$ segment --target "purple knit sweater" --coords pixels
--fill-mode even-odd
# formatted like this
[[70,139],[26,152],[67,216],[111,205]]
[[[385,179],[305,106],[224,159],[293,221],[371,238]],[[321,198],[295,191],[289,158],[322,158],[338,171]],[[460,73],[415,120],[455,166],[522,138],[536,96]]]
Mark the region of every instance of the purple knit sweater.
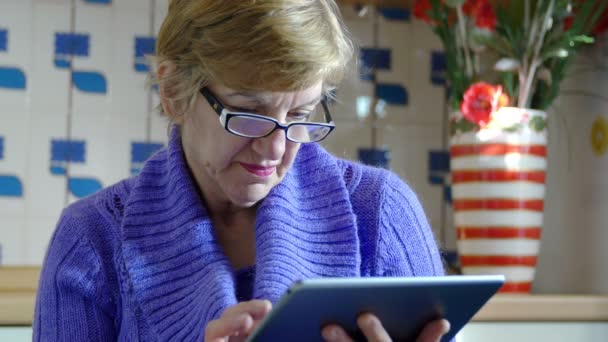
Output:
[[[34,341],[202,341],[207,322],[219,317],[225,308],[236,303],[234,271],[214,236],[212,223],[185,162],[179,136],[175,128],[167,148],[158,153],[147,162],[138,176],[121,182],[73,204],[64,210],[50,244],[42,270],[33,327]],[[337,159],[315,144],[302,145],[292,168],[281,183],[274,187],[258,208],[256,226],[256,266],[252,297],[277,301],[295,280],[313,277],[412,276],[443,275],[443,269],[437,246],[420,203],[410,188],[391,172]]]

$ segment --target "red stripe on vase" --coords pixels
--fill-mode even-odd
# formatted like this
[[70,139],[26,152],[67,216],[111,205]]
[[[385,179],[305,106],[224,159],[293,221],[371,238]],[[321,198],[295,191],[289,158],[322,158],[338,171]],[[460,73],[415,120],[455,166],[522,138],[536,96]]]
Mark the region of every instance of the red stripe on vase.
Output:
[[502,170],[482,170],[480,171],[452,171],[452,184],[471,182],[496,182],[519,181],[526,181],[544,184],[545,182],[545,171],[530,171],[526,172]]
[[500,288],[498,292],[503,293],[528,293],[531,291],[532,287],[532,282],[505,282],[505,284]]
[[476,210],[529,210],[542,212],[544,208],[544,200],[521,200],[499,199],[468,199],[464,200],[453,200],[453,207],[455,211]]
[[504,144],[483,144],[479,145],[455,145],[450,148],[450,154],[452,158],[473,155],[481,155],[498,156],[513,153],[517,153],[537,156],[540,157],[546,157],[547,153],[546,146],[542,145],[526,145]]
[[523,228],[511,227],[457,227],[457,239],[481,239],[485,238],[494,239],[509,239],[518,238],[533,239],[537,240],[541,238],[541,227],[527,227]]
[[462,267],[496,266],[502,267],[513,266],[527,266],[532,267],[536,266],[537,262],[537,256],[512,256],[504,255],[500,256],[484,255],[463,255],[458,258]]

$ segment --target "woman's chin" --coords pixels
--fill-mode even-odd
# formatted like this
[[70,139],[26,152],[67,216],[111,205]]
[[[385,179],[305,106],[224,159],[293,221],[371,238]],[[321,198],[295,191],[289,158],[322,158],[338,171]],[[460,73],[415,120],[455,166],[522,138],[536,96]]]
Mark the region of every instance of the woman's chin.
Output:
[[265,186],[258,184],[251,186],[251,185],[246,187],[240,191],[237,190],[230,198],[232,203],[236,206],[244,208],[248,208],[254,206],[268,195],[270,189]]

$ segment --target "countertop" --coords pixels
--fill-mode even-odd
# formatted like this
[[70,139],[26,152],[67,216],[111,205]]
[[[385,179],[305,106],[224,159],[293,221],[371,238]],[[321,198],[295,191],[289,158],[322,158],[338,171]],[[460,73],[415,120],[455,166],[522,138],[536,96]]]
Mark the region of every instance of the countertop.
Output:
[[[474,316],[473,321],[480,322],[549,322],[561,321],[578,322],[582,321],[601,322],[608,322],[608,296],[592,295],[547,295],[543,294],[515,295],[500,294],[495,296]],[[31,325],[33,314],[40,267],[2,267],[0,271],[0,325]]]

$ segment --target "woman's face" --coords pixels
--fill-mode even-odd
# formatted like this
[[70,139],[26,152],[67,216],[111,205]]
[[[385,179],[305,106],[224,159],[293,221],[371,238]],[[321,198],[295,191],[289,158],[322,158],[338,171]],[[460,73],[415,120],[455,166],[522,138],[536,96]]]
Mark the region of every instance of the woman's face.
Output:
[[[227,205],[247,209],[266,197],[271,189],[281,181],[291,166],[299,148],[300,144],[288,141],[283,130],[276,130],[268,136],[261,138],[248,138],[237,136],[225,130],[220,123],[218,114],[213,110],[205,98],[199,94],[192,110],[187,114],[182,126],[182,142],[188,164],[195,177],[208,205],[214,208],[221,208]],[[248,112],[269,116],[283,123],[300,120],[303,114],[313,111],[321,98],[323,83],[319,82],[310,88],[295,92],[240,92],[213,82],[207,87],[229,111]]]

